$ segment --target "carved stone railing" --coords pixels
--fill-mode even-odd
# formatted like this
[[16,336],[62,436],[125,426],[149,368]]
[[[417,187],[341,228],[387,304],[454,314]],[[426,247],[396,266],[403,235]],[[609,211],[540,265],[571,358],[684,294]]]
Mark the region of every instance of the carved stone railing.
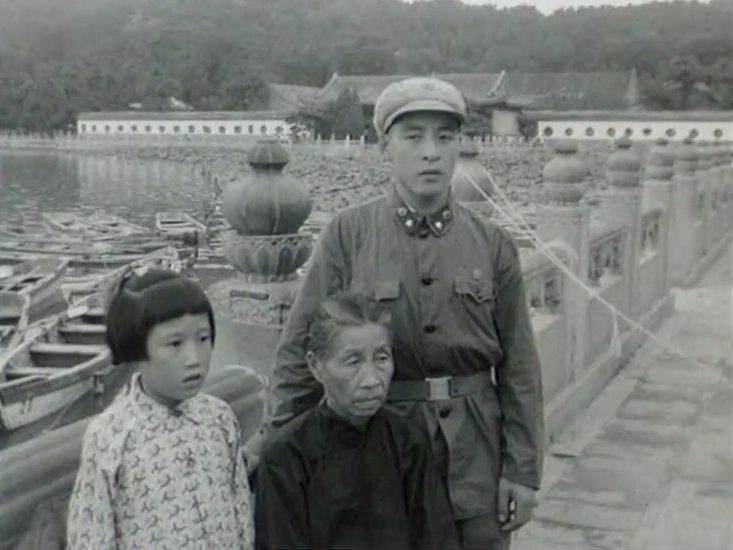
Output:
[[659,250],[660,245],[662,221],[663,221],[663,209],[659,207],[647,209],[642,216],[641,229],[641,233],[640,252],[641,250],[640,260],[645,259]]
[[595,231],[590,242],[590,257],[588,277],[589,283],[596,286],[601,284],[602,280],[605,276],[622,276],[625,270],[623,263],[624,249],[627,243],[627,229],[623,227],[616,227],[610,228],[606,227]]
[[[524,277],[526,297],[532,314],[539,314],[562,315],[564,311],[565,276],[562,269],[557,265],[541,251],[534,251],[522,257],[522,268]],[[558,243],[551,243],[547,246],[553,254],[566,265],[570,263],[567,248]]]
[[697,196],[697,214],[698,218],[697,218],[699,222],[704,222],[705,214],[705,199],[706,193],[703,191],[698,191]]

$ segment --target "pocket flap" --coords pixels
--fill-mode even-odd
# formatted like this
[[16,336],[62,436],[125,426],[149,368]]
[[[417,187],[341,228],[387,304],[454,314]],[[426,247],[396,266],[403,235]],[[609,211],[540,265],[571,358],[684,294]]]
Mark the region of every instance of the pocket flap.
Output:
[[493,300],[493,286],[490,281],[484,280],[478,280],[465,276],[456,276],[454,283],[456,293],[460,295],[469,296],[479,303]]
[[374,298],[377,300],[389,300],[398,298],[400,291],[400,280],[383,280],[381,281],[376,281],[374,285]]

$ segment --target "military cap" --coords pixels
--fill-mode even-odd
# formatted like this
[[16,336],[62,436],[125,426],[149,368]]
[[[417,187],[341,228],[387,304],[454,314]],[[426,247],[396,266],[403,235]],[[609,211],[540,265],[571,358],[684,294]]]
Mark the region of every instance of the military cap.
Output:
[[414,77],[393,83],[386,87],[378,98],[375,106],[373,123],[380,137],[385,135],[398,117],[407,113],[424,111],[443,112],[454,115],[462,125],[467,119],[467,108],[465,100],[460,91],[452,85],[439,79],[426,77]]

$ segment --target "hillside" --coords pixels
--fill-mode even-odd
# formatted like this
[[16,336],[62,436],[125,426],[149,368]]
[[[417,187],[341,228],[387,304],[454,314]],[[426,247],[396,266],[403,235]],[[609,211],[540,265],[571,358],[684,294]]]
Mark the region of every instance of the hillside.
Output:
[[454,0],[437,0],[408,4],[395,0],[157,0],[23,0],[0,0],[0,127],[41,130],[66,127],[79,110],[125,108],[129,102],[144,101],[153,105],[160,98],[173,95],[201,109],[256,109],[266,101],[266,81],[322,86],[335,70],[343,75],[392,73],[534,71],[626,71],[636,66],[646,92],[646,103],[653,107],[679,109],[696,107],[696,88],[719,108],[733,107],[731,73],[733,42],[730,29],[733,1],[655,3],[632,7],[565,10],[546,17],[533,8],[497,9],[491,6],[468,6]]

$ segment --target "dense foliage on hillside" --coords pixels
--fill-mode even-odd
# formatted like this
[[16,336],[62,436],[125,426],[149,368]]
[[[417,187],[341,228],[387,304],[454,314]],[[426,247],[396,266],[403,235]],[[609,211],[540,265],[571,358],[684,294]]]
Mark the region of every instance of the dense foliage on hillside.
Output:
[[733,1],[653,3],[633,7],[568,9],[546,17],[533,8],[498,9],[491,6],[467,6],[455,0],[436,0],[407,4],[394,0],[63,0],[0,0],[0,127],[37,130],[66,128],[80,110],[122,110],[135,101],[152,108],[160,107],[162,98],[173,96],[199,109],[257,109],[266,104],[267,82],[323,86],[334,70],[344,75],[390,73],[536,71],[626,71],[636,66],[648,104],[661,108],[694,108],[697,89],[722,108],[733,108],[733,39],[730,32]]

